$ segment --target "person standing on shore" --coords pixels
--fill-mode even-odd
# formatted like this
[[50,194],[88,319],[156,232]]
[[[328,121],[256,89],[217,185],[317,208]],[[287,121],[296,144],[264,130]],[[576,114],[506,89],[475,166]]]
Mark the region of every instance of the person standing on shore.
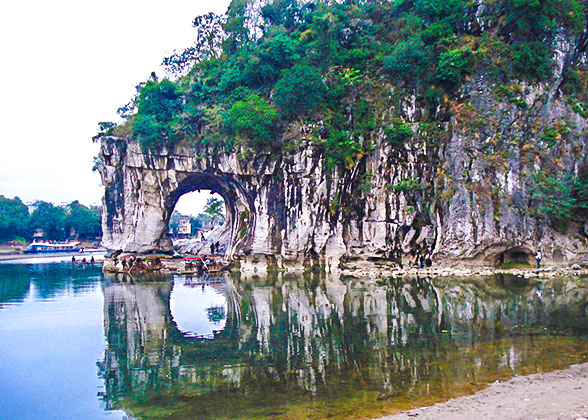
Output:
[[540,267],[541,260],[542,258],[542,254],[540,250],[538,250],[536,256],[535,256],[537,263],[537,269],[541,268]]

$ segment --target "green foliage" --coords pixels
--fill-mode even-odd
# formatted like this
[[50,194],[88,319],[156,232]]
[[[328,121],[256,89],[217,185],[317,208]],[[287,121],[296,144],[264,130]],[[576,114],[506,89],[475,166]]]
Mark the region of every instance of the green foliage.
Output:
[[38,201],[33,205],[34,209],[29,215],[28,207],[17,198],[11,200],[0,196],[0,240],[10,240],[20,237],[30,239],[36,230],[44,231],[46,240],[62,240],[71,236],[81,239],[94,239],[101,236],[101,207],[96,206],[89,208],[76,201],[64,206],[55,206],[54,204],[42,201]]
[[262,9],[262,16],[268,24],[278,26],[283,26],[284,28],[292,30],[305,21],[314,7],[313,3],[300,5],[297,0],[274,0],[274,1],[266,5]]
[[552,52],[549,46],[542,42],[534,41],[515,43],[510,50],[510,55],[512,74],[516,77],[533,81],[542,81],[548,78],[552,72],[552,63],[551,56]]
[[326,87],[322,79],[320,74],[316,68],[303,64],[299,64],[290,69],[283,70],[281,79],[276,83],[274,96],[274,100],[283,115],[287,118],[292,118],[295,116],[305,116],[310,114],[320,107],[323,101],[326,91]]
[[546,142],[548,147],[553,147],[560,138],[568,136],[571,132],[567,125],[563,123],[558,123],[553,126],[548,127],[544,127],[543,135],[541,137],[542,140]]
[[412,191],[420,189],[420,185],[418,180],[410,178],[406,178],[401,180],[402,181],[397,184],[393,185],[392,188],[395,191]]
[[225,122],[227,133],[248,144],[257,150],[264,150],[279,147],[279,128],[280,118],[277,110],[264,99],[256,95],[250,95],[243,101],[237,101],[226,114],[224,123]]
[[546,80],[552,72],[553,39],[559,27],[574,34],[580,34],[585,29],[585,3],[581,0],[504,0],[500,5],[504,14],[498,26],[500,37],[504,42],[500,53],[503,57],[509,76],[533,82]]
[[414,0],[414,7],[417,14],[422,16],[430,21],[439,21],[446,25],[450,26],[456,30],[463,21],[464,9],[466,5],[466,1],[462,0]]
[[218,58],[222,49],[222,44],[225,39],[223,29],[224,18],[213,13],[209,13],[204,15],[200,15],[195,18],[193,22],[193,26],[196,31],[194,45],[163,59],[163,64],[169,74],[178,75],[183,73],[196,63],[209,59]]
[[364,194],[369,192],[373,187],[372,178],[373,180],[374,174],[370,172],[366,172],[363,176],[362,175],[361,182],[358,187],[358,190]]
[[495,94],[500,98],[506,98],[510,102],[515,104],[521,108],[526,108],[527,104],[523,98],[523,91],[521,86],[517,84],[510,84],[508,85],[500,85],[495,88]]
[[572,109],[583,117],[588,119],[588,107],[585,103],[577,102],[573,102]]
[[384,128],[385,138],[388,144],[395,145],[402,145],[413,136],[413,132],[409,124],[399,119],[393,120],[392,126]]
[[581,0],[510,0],[504,2],[504,6],[505,24],[503,30],[515,34],[519,37],[533,38],[537,38],[541,39],[555,32],[559,24],[573,33],[580,33],[584,26],[584,11],[585,6]]
[[407,40],[401,40],[396,43],[390,55],[384,58],[383,63],[384,69],[393,76],[407,83],[416,82],[424,75],[431,60],[428,48],[419,37],[412,37]]
[[[348,166],[370,150],[375,108],[399,109],[389,102],[394,99],[374,90],[384,75],[391,77],[393,95],[414,94],[427,111],[423,118],[432,118],[446,111],[454,95],[473,72],[485,72],[505,86],[515,85],[514,80],[533,82],[548,80],[552,73],[555,35],[560,28],[566,33],[581,34],[585,27],[585,2],[581,0],[494,0],[481,5],[465,0],[404,0],[388,1],[302,2],[295,0],[274,0],[264,5],[261,12],[264,23],[252,22],[247,10],[247,0],[233,0],[225,16],[207,15],[198,17],[193,24],[197,30],[194,46],[165,60],[171,71],[184,75],[176,81],[152,79],[140,85],[137,98],[132,102],[137,112],[131,119],[132,137],[148,148],[200,143],[230,150],[235,139],[253,150],[270,150],[275,153],[293,145],[279,141],[282,134],[291,132],[286,125],[304,122],[321,122],[315,133],[319,144],[325,144],[331,163]],[[570,67],[562,90],[583,93],[585,84]],[[410,134],[405,128],[394,124],[386,135],[392,143],[403,143]],[[503,92],[504,96],[521,107],[525,106],[524,100],[512,92]],[[98,136],[125,133],[110,126],[103,126]],[[579,105],[587,102],[586,98],[576,98]]]
[[356,163],[356,158],[361,154],[362,150],[360,142],[355,138],[351,136],[344,130],[331,129],[328,132],[326,139],[326,143],[328,158],[328,163],[330,167],[334,167],[336,165],[341,165],[348,168],[352,167]]
[[571,219],[575,219],[588,209],[588,176],[578,178],[570,176],[559,176],[540,173],[532,177],[533,184],[530,186],[532,199],[538,204],[537,209],[539,216],[546,216],[551,217],[557,220]]
[[296,40],[287,35],[284,31],[278,28],[271,34],[271,36],[261,42],[259,46],[260,50],[260,61],[270,67],[271,76],[277,75],[280,70],[293,66],[296,62],[300,60],[300,57],[297,53],[298,44]]
[[338,74],[339,80],[342,85],[346,87],[352,87],[356,85],[362,81],[363,76],[360,70],[354,69],[345,68]]
[[182,214],[176,210],[174,210],[171,215],[168,224],[168,228],[170,235],[177,236],[178,234],[178,230],[182,216]]
[[440,54],[440,55],[437,67],[437,73],[435,77],[436,81],[450,90],[454,90],[462,84],[465,76],[467,74],[472,70],[472,54],[470,50],[464,49],[452,49]]
[[148,148],[170,147],[177,143],[178,137],[173,128],[173,123],[177,121],[177,117],[182,111],[182,98],[176,84],[166,79],[159,82],[156,80],[151,80],[143,86],[136,101],[137,107],[137,114],[133,122],[133,136],[138,139],[142,145]]
[[28,237],[28,228],[27,223],[29,215],[27,206],[17,197],[10,199],[0,195],[0,241],[7,241],[15,239],[18,237]]
[[41,201],[37,201],[34,205],[34,209],[28,221],[28,226],[31,231],[42,230],[45,234],[45,238],[51,240],[62,240],[66,238],[65,225],[64,223],[66,214],[65,209],[47,202]]
[[101,207],[95,207],[89,208],[75,201],[66,206],[65,211],[66,213],[63,222],[63,224],[65,231],[67,237],[72,235],[80,239],[93,239],[101,236]]
[[197,217],[190,216],[190,221],[192,236],[194,236],[203,226],[203,222],[201,218]]
[[94,136],[92,138],[93,142],[97,142],[99,140],[103,137],[107,136],[111,136],[115,134],[116,132],[117,124],[113,122],[99,122],[98,124],[99,128],[98,133]]
[[214,220],[225,221],[225,205],[224,201],[219,199],[215,197],[212,197],[208,199],[206,204],[204,208],[204,213],[210,215]]
[[226,14],[227,18],[225,23],[223,26],[224,31],[227,33],[227,37],[223,44],[223,49],[229,53],[235,52],[249,41],[249,33],[246,25],[245,16],[245,12],[247,4],[247,0],[232,0]]
[[508,262],[502,263],[497,266],[497,268],[502,269],[521,269],[528,268],[532,267],[530,263],[528,262],[515,261],[512,261]]
[[548,142],[548,147],[552,147],[558,139],[559,135],[558,130],[554,127],[545,127],[544,129],[544,133],[541,137],[544,141]]
[[329,203],[329,211],[332,216],[333,216],[338,212],[340,205],[339,198],[336,196],[332,198]]
[[138,111],[142,114],[146,114],[154,116],[158,121],[169,121],[178,113],[182,111],[182,101],[176,84],[169,80],[165,79],[160,82],[155,80],[151,80],[144,85],[140,92],[137,102]]

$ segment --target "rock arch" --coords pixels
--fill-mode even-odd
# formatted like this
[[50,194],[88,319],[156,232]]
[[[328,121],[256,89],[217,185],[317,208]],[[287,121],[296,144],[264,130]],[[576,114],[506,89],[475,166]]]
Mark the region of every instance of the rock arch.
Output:
[[[487,191],[492,185],[467,188],[464,183],[454,183],[437,174],[456,169],[447,163],[422,158],[437,153],[446,153],[447,162],[454,162],[453,155],[416,142],[401,150],[381,145],[348,168],[329,167],[324,149],[305,139],[297,151],[284,153],[254,152],[237,146],[231,152],[205,145],[146,151],[137,143],[118,138],[105,137],[101,139],[100,170],[105,191],[103,206],[103,245],[109,250],[136,253],[171,253],[173,249],[168,230],[169,217],[180,195],[200,188],[213,190],[225,198],[230,220],[225,224],[230,233],[226,255],[229,260],[239,260],[241,271],[274,267],[301,268],[317,263],[327,267],[359,267],[358,261],[395,264],[417,264],[422,260],[435,263],[459,261],[470,264],[495,264],[497,256],[519,260],[531,255],[530,250],[543,249],[546,262],[552,259],[552,249],[559,248],[569,262],[587,249],[585,243],[539,222],[530,212],[519,212],[508,202],[526,190],[521,180],[498,204],[490,199]],[[446,146],[453,154],[460,143],[457,137]],[[461,179],[461,175],[456,172],[454,179]]]
[[[391,195],[389,186],[405,175],[397,171],[386,171],[381,167],[392,157],[373,155],[364,163],[366,172],[384,174],[374,181],[369,192],[362,188],[363,182],[362,172],[327,168],[319,147],[308,146],[294,154],[282,155],[236,149],[229,152],[201,145],[193,148],[177,147],[172,151],[164,149],[144,151],[139,144],[117,138],[107,137],[101,140],[100,171],[105,191],[103,206],[103,244],[108,250],[136,253],[169,253],[173,250],[167,226],[172,211],[180,196],[197,188],[209,189],[223,196],[228,207],[230,236],[226,256],[231,260],[239,260],[242,271],[275,267],[301,268],[316,263],[329,267],[337,267],[341,261],[374,257],[392,262],[402,258],[401,254],[412,255],[412,247],[418,245],[420,253],[430,258],[437,240],[435,223],[430,219],[413,228],[415,208],[420,208],[417,199],[402,191]],[[417,171],[418,161],[411,161],[402,167]],[[407,228],[414,240],[409,242],[402,234]]]
[[105,187],[103,225],[103,246],[112,251],[142,253],[173,252],[173,247],[168,230],[169,219],[179,198],[184,194],[201,189],[208,189],[219,194],[224,198],[228,215],[226,226],[230,231],[230,239],[227,251],[228,257],[233,257],[237,249],[241,250],[246,249],[251,240],[255,226],[255,216],[253,199],[255,192],[250,189],[250,182],[231,169],[233,163],[225,159],[231,155],[212,156],[207,159],[200,159],[192,153],[176,151],[172,154],[164,150],[157,153],[145,152],[136,144],[130,144],[120,139],[110,139],[102,142],[101,155],[103,163],[101,170],[102,179]]

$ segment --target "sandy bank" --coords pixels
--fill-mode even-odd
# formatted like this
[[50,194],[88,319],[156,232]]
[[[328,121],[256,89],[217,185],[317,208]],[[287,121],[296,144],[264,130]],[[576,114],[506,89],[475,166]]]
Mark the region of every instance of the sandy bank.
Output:
[[517,377],[505,382],[491,384],[488,388],[473,395],[458,398],[429,407],[415,409],[395,415],[383,417],[378,420],[469,420],[473,419],[496,420],[527,420],[531,419],[544,420],[573,420],[588,417],[588,364],[574,365],[565,370]]

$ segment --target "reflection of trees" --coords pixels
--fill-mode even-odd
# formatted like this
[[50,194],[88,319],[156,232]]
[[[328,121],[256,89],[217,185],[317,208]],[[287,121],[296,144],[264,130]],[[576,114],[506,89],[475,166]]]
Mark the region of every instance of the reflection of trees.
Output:
[[226,316],[225,312],[225,308],[222,306],[212,306],[212,307],[206,309],[208,320],[218,325]]
[[38,264],[34,265],[12,264],[0,264],[0,305],[4,302],[18,302],[24,300],[28,294],[31,284],[34,286],[35,292],[40,299],[48,299],[68,291],[75,293],[86,290],[90,287],[94,287],[102,275],[100,266],[72,266],[68,263],[60,264]]
[[[152,408],[163,405],[170,406],[170,419],[180,410],[193,410],[201,418],[223,415],[229,417],[261,415],[264,410],[281,410],[307,394],[343,407],[359,395],[372,395],[374,405],[381,399],[427,397],[451,390],[457,380],[463,377],[469,385],[492,372],[502,372],[545,363],[537,358],[537,343],[508,337],[516,334],[519,325],[559,326],[564,318],[579,327],[587,328],[585,306],[588,290],[586,285],[561,280],[542,285],[542,298],[537,297],[537,283],[524,280],[504,279],[478,281],[381,280],[325,278],[301,278],[281,275],[267,278],[228,278],[222,289],[227,301],[225,329],[210,340],[187,338],[178,332],[169,313],[170,285],[112,283],[105,288],[105,322],[108,344],[104,367],[109,404],[121,405],[136,414],[155,415]],[[487,343],[495,337],[503,337],[503,341]],[[230,394],[231,405],[225,402]]]
[[30,274],[27,266],[17,265],[0,265],[0,305],[6,302],[18,302],[24,300],[29,291],[30,281]]

